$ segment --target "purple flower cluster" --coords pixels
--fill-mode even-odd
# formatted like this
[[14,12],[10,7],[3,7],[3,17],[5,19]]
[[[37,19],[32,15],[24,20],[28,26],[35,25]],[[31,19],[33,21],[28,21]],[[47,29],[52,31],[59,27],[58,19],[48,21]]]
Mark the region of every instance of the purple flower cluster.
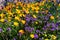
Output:
[[31,32],[34,31],[34,28],[29,27],[25,27],[25,31]]
[[27,14],[25,18],[27,22],[27,23],[36,21],[38,19],[31,17],[31,15],[29,13],[28,16]]

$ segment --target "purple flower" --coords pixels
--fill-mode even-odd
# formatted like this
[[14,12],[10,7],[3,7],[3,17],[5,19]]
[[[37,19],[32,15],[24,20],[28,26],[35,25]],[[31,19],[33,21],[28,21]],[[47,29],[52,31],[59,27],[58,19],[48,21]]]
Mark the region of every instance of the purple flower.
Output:
[[36,18],[31,17],[31,15],[29,14],[27,15],[26,15],[25,19],[28,24],[29,22],[32,23],[37,20],[36,19]]
[[43,32],[40,32],[40,34],[43,34]]
[[58,26],[57,28],[56,26],[56,30],[59,30]]
[[46,23],[48,24],[45,26],[49,27],[50,25],[50,23]]
[[45,26],[41,29],[46,30],[48,28]]
[[13,40],[16,40],[16,38],[13,38]]
[[25,29],[27,32],[29,28],[30,30],[30,27],[25,27]]
[[27,14],[26,17],[31,17],[31,15],[29,14]]
[[56,29],[59,30],[58,25],[57,23],[56,25]]
[[4,21],[7,22],[7,20]]
[[30,27],[25,27],[25,31],[31,32],[35,29]]
[[38,19],[31,17],[32,22],[33,21],[36,21]]
[[39,37],[38,36],[37,34],[34,34],[34,37],[35,39]]
[[36,33],[40,33],[40,30],[36,30]]
[[31,30],[33,31],[34,29],[32,26]]
[[28,25],[28,23],[26,23],[25,26],[26,28]]
[[7,2],[13,2],[13,0],[7,0]]
[[2,28],[0,28],[0,34],[2,32]]
[[58,24],[56,22],[56,27],[58,27]]
[[11,28],[9,27],[6,29],[9,31],[11,31]]
[[51,23],[52,27],[55,27],[55,24],[53,23]]
[[30,20],[30,18],[28,17],[26,17],[26,21],[29,22]]
[[53,27],[49,30],[53,31],[56,30],[55,27]]
[[56,0],[57,4],[58,2],[59,4],[60,0]]
[[46,15],[51,16],[52,16],[52,14],[50,12]]
[[39,40],[44,40],[41,38],[39,38]]
[[58,25],[60,25],[60,22],[55,23]]
[[50,18],[48,16],[44,16],[44,20],[48,20]]

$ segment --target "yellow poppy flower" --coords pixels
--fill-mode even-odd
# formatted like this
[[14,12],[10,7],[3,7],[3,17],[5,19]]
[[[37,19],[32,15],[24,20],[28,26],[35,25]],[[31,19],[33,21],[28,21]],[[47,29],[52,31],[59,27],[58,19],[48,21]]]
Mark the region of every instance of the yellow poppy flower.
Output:
[[47,34],[44,34],[45,37],[47,37]]
[[22,24],[25,24],[27,22],[25,20],[21,20]]
[[12,18],[8,16],[8,19],[10,19]]
[[11,4],[9,3],[8,1],[7,5]]
[[21,16],[26,17],[26,15],[24,14]]
[[27,7],[30,8],[30,6],[31,5],[27,4]]
[[4,19],[0,19],[1,22],[4,22],[6,20]]
[[31,7],[34,12],[35,8],[36,7]]
[[21,4],[21,2],[18,2],[18,4]]
[[37,5],[38,5],[38,1],[37,3],[34,4]]
[[21,18],[23,14],[21,13],[19,15]]
[[41,6],[41,2],[40,1],[39,6]]
[[30,37],[33,38],[34,38],[34,34],[30,34]]
[[51,18],[53,21],[54,17],[55,16],[50,16],[50,20]]
[[34,4],[32,4],[31,7],[34,7]]
[[14,22],[14,25],[17,26],[20,24],[18,22]]
[[48,40],[50,39],[46,39],[44,40]]
[[47,15],[48,11],[48,10],[45,11]]
[[37,18],[36,15],[33,15],[34,18]]
[[37,13],[40,11],[35,11]]
[[10,20],[12,19],[8,19],[8,22],[12,21]]
[[60,6],[60,2],[59,5],[57,6]]
[[18,20],[21,19],[17,16],[16,15],[15,20]]
[[7,11],[7,10],[4,6],[3,10]]
[[16,12],[19,13],[20,13],[20,10],[16,9]]
[[43,6],[45,2],[46,1],[42,1],[41,4]]
[[24,11],[28,14],[30,12],[27,10]]
[[37,24],[38,24],[38,22],[34,22]]
[[9,11],[8,10],[8,15],[13,15],[13,13],[12,13]]
[[55,40],[57,37],[54,35],[52,35],[51,38]]
[[16,6],[16,9],[18,9],[18,6]]
[[20,33],[24,34],[24,30],[19,30],[19,34]]
[[22,10],[26,10],[23,6]]
[[38,5],[35,9],[37,12],[39,9]]
[[6,6],[6,9],[9,10],[10,6]]
[[13,7],[15,7],[14,3],[12,6]]
[[0,15],[2,19],[5,15],[3,13],[0,14]]
[[11,17],[8,17],[8,21],[10,22],[11,21]]

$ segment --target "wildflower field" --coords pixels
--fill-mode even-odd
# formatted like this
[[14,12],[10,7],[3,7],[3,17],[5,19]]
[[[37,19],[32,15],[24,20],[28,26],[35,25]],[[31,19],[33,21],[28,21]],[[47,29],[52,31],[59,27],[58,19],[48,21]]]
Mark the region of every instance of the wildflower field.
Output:
[[54,1],[50,1],[46,2],[47,1],[40,1],[42,2],[38,2],[26,3],[28,4],[20,2],[14,3],[10,3],[9,1],[6,5],[6,7],[5,5],[1,11],[0,9],[0,40],[60,40],[60,3],[58,3]]

